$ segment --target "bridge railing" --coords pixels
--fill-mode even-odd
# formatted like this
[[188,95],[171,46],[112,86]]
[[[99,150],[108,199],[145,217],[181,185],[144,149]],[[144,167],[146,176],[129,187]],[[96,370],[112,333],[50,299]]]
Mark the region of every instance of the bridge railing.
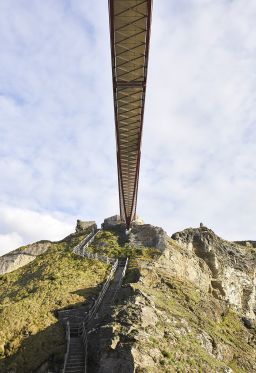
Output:
[[70,343],[70,326],[69,321],[67,321],[66,328],[66,335],[67,347],[64,360],[64,364],[63,368],[62,373],[65,373],[67,362],[68,357],[69,353]]

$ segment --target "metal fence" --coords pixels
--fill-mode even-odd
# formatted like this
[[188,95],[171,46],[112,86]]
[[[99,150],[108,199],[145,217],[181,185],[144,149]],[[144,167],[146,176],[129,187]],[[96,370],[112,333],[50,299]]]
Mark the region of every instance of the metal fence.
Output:
[[97,253],[91,253],[87,251],[88,246],[93,242],[97,235],[101,230],[102,229],[98,229],[95,233],[95,231],[92,232],[88,235],[77,245],[73,248],[73,253],[80,256],[85,257],[89,259],[93,259],[101,261],[108,264],[113,264],[115,263],[115,259],[109,257],[104,255],[101,255]]

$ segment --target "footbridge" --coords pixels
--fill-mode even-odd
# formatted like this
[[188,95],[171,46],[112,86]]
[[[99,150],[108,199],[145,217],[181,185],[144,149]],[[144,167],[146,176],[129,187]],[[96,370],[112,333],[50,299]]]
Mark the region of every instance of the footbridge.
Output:
[[152,4],[152,0],[109,0],[110,36],[111,46],[113,88],[117,155],[118,181],[119,192],[120,214],[121,218],[125,223],[128,230],[131,223],[135,218],[138,190],[138,186],[141,152],[141,145],[144,111],[147,75],[150,35]]

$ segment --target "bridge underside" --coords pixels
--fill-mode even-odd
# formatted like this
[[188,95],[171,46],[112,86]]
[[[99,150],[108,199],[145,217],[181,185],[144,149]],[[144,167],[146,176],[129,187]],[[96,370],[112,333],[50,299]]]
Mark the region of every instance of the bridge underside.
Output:
[[146,85],[151,18],[152,0],[109,0],[110,29],[114,102],[116,134],[118,175],[119,189],[120,211],[121,218],[126,224],[127,229],[129,229],[130,223],[134,220],[136,212],[137,197],[139,173],[144,108]]

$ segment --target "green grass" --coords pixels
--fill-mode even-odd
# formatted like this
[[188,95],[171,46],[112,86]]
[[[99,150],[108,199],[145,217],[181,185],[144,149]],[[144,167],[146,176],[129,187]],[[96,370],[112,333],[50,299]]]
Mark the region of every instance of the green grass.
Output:
[[99,232],[94,241],[89,247],[88,250],[94,253],[96,252],[100,254],[109,256],[110,257],[118,257],[123,256],[128,257],[132,259],[144,260],[153,259],[160,255],[161,251],[154,248],[135,245],[128,243],[123,239],[118,231],[112,230],[104,230]]
[[71,248],[85,237],[77,234],[69,236],[64,240],[58,243],[53,243],[46,253],[39,256],[31,263],[13,272],[0,276],[0,371],[19,367],[19,372],[28,372],[36,368],[54,353],[57,359],[63,355],[65,348],[63,328],[57,323],[56,310],[68,307],[76,307],[85,302],[88,297],[99,290],[97,286],[105,279],[109,267],[101,262],[82,259],[72,253]]

